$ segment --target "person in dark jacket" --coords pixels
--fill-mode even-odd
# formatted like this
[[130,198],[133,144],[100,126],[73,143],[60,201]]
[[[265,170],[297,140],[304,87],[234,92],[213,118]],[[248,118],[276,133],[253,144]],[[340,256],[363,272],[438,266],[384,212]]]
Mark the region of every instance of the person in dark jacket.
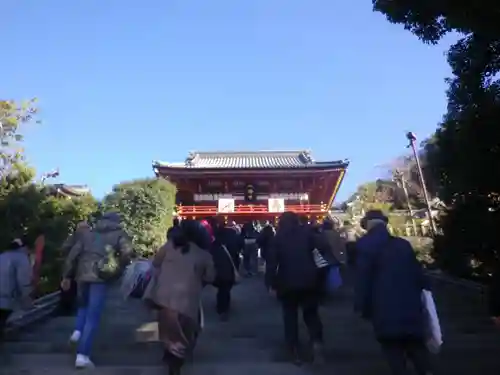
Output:
[[355,311],[372,323],[376,337],[380,343],[393,375],[406,374],[406,358],[410,359],[419,375],[431,375],[431,368],[428,351],[425,342],[425,334],[426,318],[422,298],[422,291],[430,288],[429,282],[423,273],[423,269],[418,261],[410,243],[404,239],[391,236],[387,228],[388,219],[380,210],[368,211],[361,222],[363,229],[367,230],[367,234],[357,241],[358,256],[356,266],[355,301]]
[[356,261],[356,242],[358,239],[358,235],[354,227],[350,221],[346,220],[341,230],[341,235],[343,238],[345,245],[345,250],[347,261],[347,263],[350,268],[354,268]]
[[212,218],[202,221],[202,224],[208,233],[211,243],[209,249],[214,263],[216,274],[215,280],[213,284],[217,289],[216,302],[216,309],[219,316],[222,321],[228,321],[231,304],[231,291],[236,281],[235,274],[239,260],[239,253],[236,252],[237,246],[231,246],[231,250],[225,243],[230,241],[229,237],[223,231],[220,227],[218,222]]
[[258,273],[258,252],[257,239],[259,235],[257,231],[253,222],[248,222],[244,224],[242,229],[241,236],[243,237],[245,244],[243,252],[243,268],[245,272],[246,276],[250,277]]
[[236,269],[239,269],[240,265],[240,256],[244,248],[244,240],[236,230],[232,227],[221,227],[216,237],[218,236],[221,243],[226,246],[233,259]]
[[489,307],[490,315],[494,324],[500,329],[500,264],[497,264],[492,278],[488,292]]
[[269,251],[272,241],[275,235],[275,233],[273,228],[270,224],[266,224],[260,233],[257,239],[257,244],[260,249],[261,258],[265,261],[266,261],[267,255]]
[[173,220],[172,225],[167,231],[167,240],[169,240],[177,233],[181,233],[182,231],[180,225],[180,221],[176,216]]
[[285,340],[290,354],[296,364],[300,363],[299,346],[298,312],[302,310],[303,319],[309,333],[310,350],[313,358],[321,358],[323,336],[322,331],[322,324],[318,313],[319,295],[317,286],[318,270],[314,261],[313,252],[315,248],[326,254],[330,250],[325,248],[320,244],[314,243],[315,239],[309,227],[300,224],[298,216],[294,213],[287,212],[281,215],[277,231],[267,256],[265,281],[271,293],[276,294],[282,305]]

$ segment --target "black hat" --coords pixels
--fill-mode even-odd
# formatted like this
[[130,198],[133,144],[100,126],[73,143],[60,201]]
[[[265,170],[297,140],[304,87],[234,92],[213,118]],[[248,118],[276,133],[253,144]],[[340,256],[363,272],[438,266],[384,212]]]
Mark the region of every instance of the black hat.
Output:
[[366,230],[367,226],[367,222],[371,220],[379,220],[383,221],[387,224],[389,221],[387,216],[380,210],[371,210],[367,212],[366,212],[365,216],[361,219],[360,224],[362,228]]

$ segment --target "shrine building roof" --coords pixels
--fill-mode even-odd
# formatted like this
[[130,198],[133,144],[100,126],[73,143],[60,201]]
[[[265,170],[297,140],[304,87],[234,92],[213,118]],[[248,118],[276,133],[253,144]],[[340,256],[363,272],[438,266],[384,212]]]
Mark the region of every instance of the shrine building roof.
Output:
[[346,169],[349,163],[347,160],[343,160],[322,162],[316,162],[312,157],[309,151],[244,151],[237,152],[224,151],[220,152],[191,152],[183,163],[168,163],[157,161],[153,162],[153,168],[170,168],[213,169],[272,169],[305,168],[335,168]]
[[73,197],[79,197],[90,194],[91,192],[89,187],[85,185],[68,185],[58,183],[60,184],[54,184],[46,185],[47,189],[50,194],[60,194],[64,196]]

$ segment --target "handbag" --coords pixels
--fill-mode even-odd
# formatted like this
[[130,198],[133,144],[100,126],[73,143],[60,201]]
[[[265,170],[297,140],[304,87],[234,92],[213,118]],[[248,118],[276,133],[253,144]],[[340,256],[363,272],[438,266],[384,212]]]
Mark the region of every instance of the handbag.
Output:
[[229,251],[225,245],[222,245],[222,249],[223,248],[231,263],[233,270],[235,283],[239,283],[241,279],[241,277],[235,265],[232,257],[229,252]]

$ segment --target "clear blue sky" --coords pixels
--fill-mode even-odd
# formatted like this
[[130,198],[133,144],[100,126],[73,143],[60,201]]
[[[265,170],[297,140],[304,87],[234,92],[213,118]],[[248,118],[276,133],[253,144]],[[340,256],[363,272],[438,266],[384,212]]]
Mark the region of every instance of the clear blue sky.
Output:
[[60,182],[89,185],[97,196],[102,196],[120,181],[152,175],[151,160],[182,161],[190,150],[311,149],[316,160],[351,159],[351,166],[336,201],[344,199],[359,185],[383,172],[376,166],[387,162],[406,151],[405,131],[412,130],[421,138],[431,135],[446,109],[444,78],[450,74],[443,53],[448,45],[426,46],[401,27],[389,24],[382,15],[373,13],[369,0],[332,1],[328,0],[153,0],[138,1],[98,0],[74,1],[52,0],[36,1],[4,1],[0,26],[3,43],[1,69],[0,97],[19,99],[38,96],[43,124],[25,129],[27,156],[40,173],[60,167]]

